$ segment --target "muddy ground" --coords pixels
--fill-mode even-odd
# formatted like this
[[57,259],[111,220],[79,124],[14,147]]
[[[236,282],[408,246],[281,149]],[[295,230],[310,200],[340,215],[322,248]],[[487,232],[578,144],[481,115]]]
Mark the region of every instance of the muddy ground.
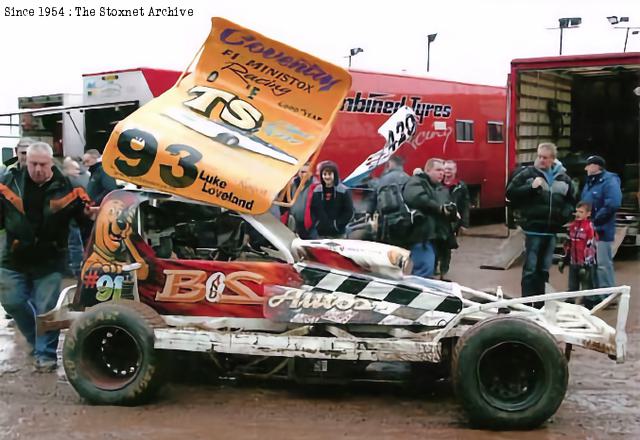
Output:
[[[482,439],[601,439],[640,438],[640,303],[637,290],[632,292],[632,300],[627,329],[629,333],[628,362],[619,365],[600,354],[580,349],[574,350],[570,366],[570,383],[566,398],[555,416],[540,429],[522,433],[492,432],[469,429],[447,381],[421,388],[378,385],[339,387],[335,386],[312,390],[277,382],[231,381],[212,382],[204,371],[191,369],[190,377],[172,381],[153,404],[134,408],[89,406],[81,400],[59,374],[34,374],[24,343],[4,319],[0,318],[0,439],[172,439],[176,438],[203,439],[299,439],[349,438],[358,439],[392,438],[397,439],[428,438]],[[453,259],[451,279],[482,289],[501,284],[506,293],[518,294],[519,290],[520,265],[505,271],[482,270],[478,267],[494,254],[501,241],[493,238],[465,237]],[[618,283],[640,288],[640,265],[636,253],[627,252],[616,260]],[[553,269],[551,284],[558,289],[565,287],[566,278]],[[488,230],[479,228],[475,232],[496,232],[496,228]],[[176,365],[175,371],[187,371]]]

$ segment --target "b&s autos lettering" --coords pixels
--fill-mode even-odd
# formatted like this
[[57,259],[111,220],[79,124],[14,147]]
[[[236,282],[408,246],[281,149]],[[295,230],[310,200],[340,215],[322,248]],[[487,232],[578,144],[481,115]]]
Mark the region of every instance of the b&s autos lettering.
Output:
[[205,300],[210,303],[231,304],[262,304],[265,300],[241,281],[245,281],[262,284],[264,277],[259,274],[247,271],[238,271],[227,274],[216,272],[208,276],[206,271],[198,270],[173,270],[167,269],[163,271],[166,278],[162,291],[158,291],[155,296],[155,301],[166,302],[195,303]]
[[373,303],[367,299],[350,296],[339,296],[333,293],[327,293],[309,292],[291,289],[283,293],[272,296],[268,301],[268,307],[275,308],[288,305],[288,309],[323,309],[328,310],[335,309],[341,311],[351,310],[358,311],[369,311],[374,309]]

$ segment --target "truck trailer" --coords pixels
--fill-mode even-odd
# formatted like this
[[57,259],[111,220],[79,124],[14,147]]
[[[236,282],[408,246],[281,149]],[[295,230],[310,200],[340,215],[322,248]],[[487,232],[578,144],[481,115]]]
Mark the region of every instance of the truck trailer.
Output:
[[[81,156],[86,150],[94,148],[102,151],[115,125],[134,111],[173,86],[181,72],[160,69],[136,68],[111,72],[92,73],[83,75],[83,94],[55,94],[18,97],[18,111],[0,113],[0,118],[18,118],[21,135],[49,143],[57,157],[71,156],[76,157]],[[3,162],[6,155],[3,148]]]
[[640,145],[639,135],[640,113],[640,53],[631,53],[623,53],[518,59],[512,60],[508,90],[508,107],[507,136],[508,168],[512,172],[520,165],[531,164],[535,159],[537,145],[542,142],[554,142],[558,147],[558,155],[570,175],[581,188],[586,177],[584,168],[588,155],[599,155],[606,159],[606,169],[620,176],[623,195],[622,206],[617,215],[617,223],[623,234],[622,246],[640,246],[638,227],[640,217],[638,204],[640,195],[638,168]]

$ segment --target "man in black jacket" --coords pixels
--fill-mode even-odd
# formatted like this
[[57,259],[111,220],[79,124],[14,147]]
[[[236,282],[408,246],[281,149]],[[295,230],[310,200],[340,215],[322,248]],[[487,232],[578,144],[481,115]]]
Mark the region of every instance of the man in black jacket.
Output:
[[468,187],[465,182],[461,180],[457,177],[457,165],[455,161],[451,160],[447,160],[444,164],[444,178],[443,183],[449,190],[452,200],[456,205],[458,215],[455,221],[454,228],[454,232],[457,236],[459,230],[469,228],[469,222],[470,199]]
[[340,180],[337,165],[331,161],[325,161],[320,166],[320,176],[321,184],[316,186],[313,190],[311,205],[311,215],[313,227],[312,238],[339,238],[344,236],[345,232],[346,226],[352,218],[354,213],[353,201],[348,189]]
[[59,294],[62,275],[65,269],[69,222],[73,218],[80,222],[85,221],[84,207],[90,200],[82,188],[73,188],[70,182],[53,164],[53,151],[47,143],[35,142],[28,147],[26,167],[15,173],[7,173],[0,184],[0,216],[6,230],[6,234],[0,270],[0,301],[3,307],[14,319],[18,328],[32,347],[37,371],[53,371],[56,366],[56,351],[59,332],[48,332],[43,335],[37,335],[35,317],[52,309],[55,305]]
[[[525,257],[521,282],[522,296],[530,296],[545,293],[545,284],[549,278],[549,273],[556,241],[555,234],[565,229],[563,225],[571,219],[575,204],[573,183],[562,164],[556,160],[557,148],[553,143],[541,143],[537,150],[537,159],[534,165],[526,167],[515,174],[507,187],[506,194],[507,198],[515,209],[519,209],[521,214],[520,224],[525,234]],[[539,302],[535,306],[542,306]]]
[[448,239],[447,224],[450,232],[450,220],[452,213],[451,208],[447,203],[443,204],[438,193],[444,174],[444,164],[441,159],[433,158],[428,160],[425,166],[425,173],[420,172],[411,176],[405,185],[403,195],[406,203],[410,209],[416,210],[422,215],[414,222],[409,239],[413,269],[412,274],[424,277],[432,276],[434,272],[436,259],[434,243]]

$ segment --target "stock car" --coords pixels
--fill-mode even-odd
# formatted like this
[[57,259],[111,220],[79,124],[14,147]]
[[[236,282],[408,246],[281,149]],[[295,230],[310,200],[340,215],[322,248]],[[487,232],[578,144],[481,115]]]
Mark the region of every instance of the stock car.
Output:
[[[301,240],[272,214],[248,215],[162,193],[142,190],[118,190],[107,196],[101,207],[78,284],[64,289],[54,310],[38,318],[43,329],[68,328],[63,345],[63,368],[70,383],[81,396],[93,404],[129,405],[147,402],[164,382],[171,350],[210,353],[219,375],[283,376],[303,382],[341,381],[367,377],[367,366],[380,362],[408,362],[420,373],[438,365],[450,375],[455,390],[473,425],[503,429],[533,428],[556,412],[564,397],[568,378],[567,357],[574,345],[602,352],[620,362],[624,361],[629,287],[547,294],[536,297],[508,299],[453,283],[411,276],[408,250],[380,243],[341,239]],[[604,292],[608,297],[591,311],[563,300]],[[615,299],[619,301],[617,326],[612,328],[594,314]],[[542,310],[527,305],[533,301],[545,301]]]
[[[79,395],[93,404],[130,405],[148,401],[163,383],[171,356],[179,350],[209,354],[218,373],[225,376],[283,376],[302,382],[343,381],[368,377],[376,363],[407,362],[418,375],[428,371],[449,372],[455,390],[473,425],[514,430],[538,426],[556,412],[567,390],[569,353],[574,345],[597,351],[623,363],[626,351],[626,323],[630,291],[628,286],[505,299],[498,287],[494,295],[457,284],[412,276],[408,250],[380,243],[341,239],[301,240],[272,214],[270,207],[295,202],[279,196],[304,164],[313,167],[350,86],[352,77],[343,69],[223,19],[215,18],[194,72],[116,125],[103,152],[103,167],[108,174],[135,186],[110,193],[100,206],[77,284],[63,290],[53,311],[38,317],[39,330],[66,329],[62,351],[64,373]],[[407,107],[396,121],[397,111],[384,125],[393,128],[378,157],[393,154],[390,139],[407,139]],[[596,315],[613,300],[619,302],[615,328]],[[592,310],[563,300],[603,294],[606,298]],[[224,66],[239,65],[252,74],[239,77]],[[277,84],[278,94],[264,84]],[[526,304],[545,303],[541,310]],[[364,163],[365,169],[384,162]]]

